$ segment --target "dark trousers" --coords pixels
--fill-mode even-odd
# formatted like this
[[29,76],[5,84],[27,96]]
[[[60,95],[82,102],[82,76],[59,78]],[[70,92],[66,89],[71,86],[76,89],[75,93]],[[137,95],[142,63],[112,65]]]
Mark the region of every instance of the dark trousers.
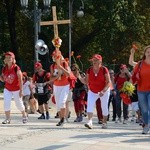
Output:
[[121,104],[123,104],[123,117],[124,119],[128,119],[128,105],[127,105],[124,103],[123,103],[122,99],[121,101],[120,93],[121,92],[117,91],[116,100],[116,109],[118,118],[121,118],[122,111],[121,108]]
[[113,94],[110,94],[108,106],[108,110],[110,106],[110,103],[112,103],[113,114],[112,118],[113,116],[113,119],[116,119],[116,112],[117,114],[116,109],[116,99]]
[[101,106],[101,102],[99,97],[96,102],[96,108],[98,120],[101,121],[103,118]]
[[79,97],[76,97],[76,99],[74,99],[74,107],[76,114],[80,113],[84,111],[84,106],[86,105],[86,101],[84,100],[86,95],[86,93],[87,92],[83,91],[81,92]]
[[77,114],[84,111],[84,106],[80,100],[76,100],[75,102],[74,100],[74,107],[76,114]]

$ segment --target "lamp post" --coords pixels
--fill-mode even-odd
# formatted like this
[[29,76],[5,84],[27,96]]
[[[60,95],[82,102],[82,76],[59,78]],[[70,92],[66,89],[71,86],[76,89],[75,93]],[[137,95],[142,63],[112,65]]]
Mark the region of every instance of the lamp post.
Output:
[[[50,6],[51,0],[43,0],[43,2],[44,8],[42,12],[42,10],[38,8],[38,0],[34,0],[34,9],[30,12],[28,9],[28,0],[20,0],[21,5],[22,7],[22,11],[26,16],[34,21],[34,46],[38,40],[38,34],[40,31],[40,27],[39,23],[41,19],[42,14],[46,13]],[[39,61],[38,57],[38,53],[35,47],[34,49],[34,60],[35,62]]]
[[[69,0],[69,18],[71,21],[71,23],[69,25],[69,64],[71,67],[71,53],[72,45],[71,47],[72,41],[72,32],[71,34],[72,30],[72,16],[73,6],[74,0]],[[84,5],[83,0],[80,0],[82,5],[80,6],[78,11],[77,12],[77,17],[83,17],[84,15],[84,11],[83,13],[84,7]]]

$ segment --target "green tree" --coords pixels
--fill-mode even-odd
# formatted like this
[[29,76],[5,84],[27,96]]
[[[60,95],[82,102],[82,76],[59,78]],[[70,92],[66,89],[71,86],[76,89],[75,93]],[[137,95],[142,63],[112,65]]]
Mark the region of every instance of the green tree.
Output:
[[[84,69],[89,65],[88,59],[95,53],[99,53],[103,56],[105,64],[108,65],[112,64],[128,63],[129,52],[133,42],[137,44],[139,48],[139,52],[136,57],[138,61],[142,52],[143,46],[148,45],[150,40],[149,36],[150,32],[149,25],[150,27],[150,7],[149,0],[100,0],[96,1],[90,0],[86,1],[84,0],[85,7],[84,12],[85,14],[83,18],[77,18],[75,15],[77,10],[80,5],[80,1],[74,1],[73,8],[73,16],[72,39],[72,51],[74,51],[74,56],[81,55],[81,60],[84,61]],[[10,0],[3,0],[4,3],[0,3],[0,15],[1,19],[0,24],[0,43],[1,53],[2,53],[8,50],[13,50],[16,55],[18,60],[22,60],[22,65],[24,70],[27,69],[33,71],[34,49],[34,30],[33,21],[31,18],[27,18],[21,11],[20,5],[20,1]],[[41,27],[41,33],[39,33],[39,38],[45,41],[49,48],[49,55],[51,54],[54,49],[51,42],[53,38],[53,27],[51,26]],[[68,3],[61,0],[62,1],[53,0],[51,6],[56,6],[58,19],[68,19],[69,13],[68,7]],[[68,39],[68,25],[59,25],[59,34],[63,42],[61,48],[60,48],[64,57],[68,57]],[[45,16],[42,16],[41,20],[43,21],[52,20],[52,16],[51,12]],[[40,61],[47,63],[45,60],[50,56],[42,56]],[[32,10],[33,8],[33,1],[29,1],[30,5],[29,9]],[[42,6],[42,1],[39,1],[40,7]],[[23,65],[25,61],[29,65]]]

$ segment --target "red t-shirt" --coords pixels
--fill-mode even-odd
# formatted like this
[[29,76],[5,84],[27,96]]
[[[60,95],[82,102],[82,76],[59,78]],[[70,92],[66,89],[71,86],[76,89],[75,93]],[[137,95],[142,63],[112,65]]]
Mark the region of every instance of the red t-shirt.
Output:
[[[69,85],[68,76],[67,76],[64,74],[62,74],[61,78],[55,80],[53,84],[56,86],[64,86]],[[53,65],[52,64],[51,69],[53,69],[53,75],[56,75],[58,71],[57,65]],[[68,63],[64,61],[65,62],[61,62],[61,66],[62,66],[67,69],[68,67]]]
[[106,82],[104,81],[106,81],[105,76],[105,74],[108,74],[108,69],[105,67],[101,67],[99,70],[98,74],[94,74],[93,69],[93,67],[92,67],[87,70],[88,78],[88,84],[89,88],[92,92],[97,93],[103,90],[105,86]]
[[[150,83],[149,79],[150,75],[150,65],[148,64],[144,61],[142,61],[141,70],[140,71],[140,75],[139,73],[140,78],[138,82],[137,89],[138,91],[142,91],[145,92],[150,91]],[[137,69],[138,65],[139,64],[137,64],[134,69],[134,71]]]
[[125,77],[120,77],[118,74],[115,78],[116,88],[117,90],[121,90],[121,89],[123,86],[124,82],[128,81],[127,80],[127,78]]
[[2,73],[5,84],[5,88],[9,90],[10,91],[15,91],[20,90],[19,79],[18,81],[17,71],[20,70],[20,67],[15,64],[13,64],[9,70],[7,65],[3,68]]

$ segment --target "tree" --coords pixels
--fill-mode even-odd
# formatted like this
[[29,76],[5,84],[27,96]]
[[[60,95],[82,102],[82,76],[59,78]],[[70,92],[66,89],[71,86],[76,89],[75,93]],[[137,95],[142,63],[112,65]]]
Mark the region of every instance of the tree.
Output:
[[17,59],[18,57],[18,52],[17,54],[18,50],[17,52],[18,47],[16,33],[16,16],[15,12],[16,8],[17,5],[16,0],[11,0],[13,1],[9,0],[4,0],[4,3],[7,14],[8,24],[10,36],[11,45],[10,46],[10,50],[14,52],[16,56]]
[[[78,18],[74,15],[76,11],[80,5],[80,2],[74,0],[73,11],[73,17],[72,40],[72,51],[74,51],[75,58],[79,53],[84,61],[85,67],[89,65],[88,59],[95,53],[99,53],[103,56],[105,64],[118,63],[128,63],[129,52],[133,41],[138,44],[140,51],[142,51],[143,46],[149,44],[150,39],[149,34],[150,18],[150,5],[148,0],[99,0],[97,1],[90,0],[84,1],[85,7],[85,16],[82,18]],[[11,0],[4,0],[4,5],[0,3],[0,17],[1,15],[0,29],[5,29],[0,31],[0,35],[1,41],[0,46],[4,52],[9,49],[14,50],[15,54],[24,61],[31,65],[24,66],[24,68],[33,68],[34,50],[34,36],[33,23],[31,19],[25,17],[20,11],[19,1]],[[53,27],[41,27],[41,33],[39,33],[39,38],[45,41],[49,48],[49,56],[54,49],[51,42],[53,38]],[[63,26],[59,25],[59,34],[63,42],[61,48],[60,48],[64,56],[64,57],[68,57],[68,26]],[[68,3],[61,1],[56,1],[52,1],[51,7],[52,6],[56,5],[57,9],[57,13],[58,19],[67,19],[69,11],[68,8]],[[52,20],[52,16],[50,12],[47,16],[42,16],[42,20]],[[137,54],[137,59],[139,59],[141,53]],[[44,56],[40,59],[44,62]],[[31,6],[34,2],[30,1]]]

